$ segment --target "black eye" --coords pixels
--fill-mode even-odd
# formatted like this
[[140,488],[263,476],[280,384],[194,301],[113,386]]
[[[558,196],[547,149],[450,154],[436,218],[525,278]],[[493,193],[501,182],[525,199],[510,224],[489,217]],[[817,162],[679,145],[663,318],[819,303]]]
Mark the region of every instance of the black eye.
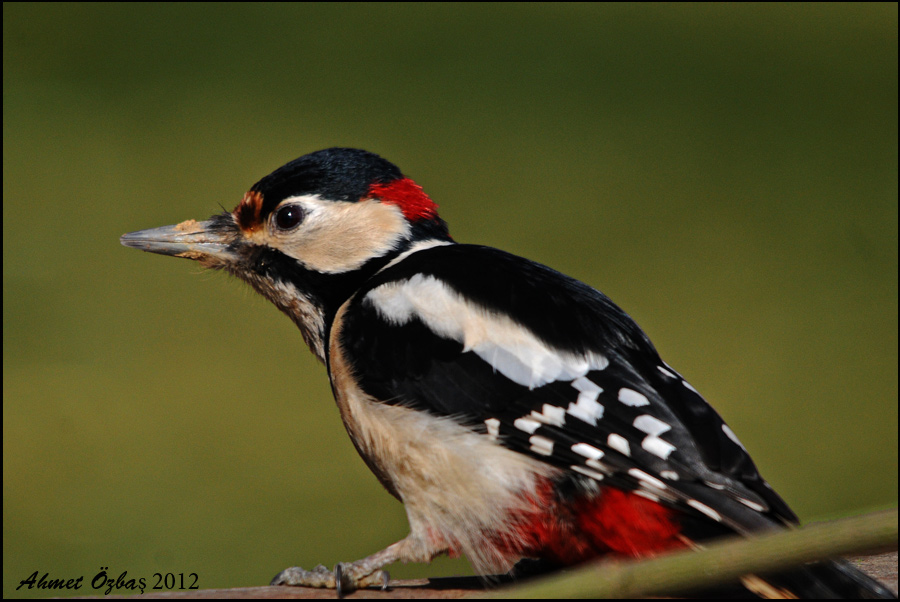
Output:
[[289,230],[297,226],[302,220],[304,216],[303,210],[297,205],[285,205],[277,210],[274,217],[274,221],[277,227],[282,230]]

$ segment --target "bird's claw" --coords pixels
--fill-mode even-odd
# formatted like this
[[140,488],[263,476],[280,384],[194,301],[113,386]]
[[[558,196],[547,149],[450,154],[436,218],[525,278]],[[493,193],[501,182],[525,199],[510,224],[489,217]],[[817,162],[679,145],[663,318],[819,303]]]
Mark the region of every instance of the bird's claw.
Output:
[[343,576],[343,571],[342,564],[338,562],[334,569],[334,577],[335,583],[336,595],[338,599],[342,599],[344,597]]
[[389,585],[390,577],[388,572],[383,570],[378,570],[372,571],[357,563],[338,563],[335,568],[334,573],[338,596],[342,597],[344,593],[350,593],[356,590],[373,586],[379,586],[383,590],[387,590]]

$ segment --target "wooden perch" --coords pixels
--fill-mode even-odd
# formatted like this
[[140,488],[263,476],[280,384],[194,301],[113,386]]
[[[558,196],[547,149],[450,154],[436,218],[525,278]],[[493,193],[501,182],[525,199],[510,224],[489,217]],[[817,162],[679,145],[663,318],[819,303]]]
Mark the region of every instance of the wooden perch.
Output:
[[[486,591],[481,580],[474,577],[462,577],[393,581],[389,591],[371,589],[354,592],[347,598],[461,598],[465,597],[542,598],[586,597],[595,598],[624,598],[677,595],[678,593],[735,581],[740,575],[786,570],[810,561],[898,549],[898,511],[894,509],[795,529],[770,533],[752,538],[730,538],[710,544],[702,551],[681,551],[641,561],[601,561],[517,585]],[[335,591],[309,588],[265,586],[261,587],[155,593],[139,597],[166,598],[270,598],[335,599]],[[893,552],[858,561],[856,565],[897,592],[897,553]]]

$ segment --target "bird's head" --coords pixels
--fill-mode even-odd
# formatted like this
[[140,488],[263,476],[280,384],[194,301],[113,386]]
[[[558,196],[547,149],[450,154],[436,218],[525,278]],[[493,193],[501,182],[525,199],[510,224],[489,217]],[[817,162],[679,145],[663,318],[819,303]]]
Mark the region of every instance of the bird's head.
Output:
[[253,185],[233,211],[223,213],[201,222],[190,220],[174,225],[129,233],[120,237],[123,245],[150,252],[196,260],[205,267],[224,270],[251,284],[297,323],[317,357],[324,358],[323,338],[327,319],[369,277],[394,258],[415,246],[450,242],[446,223],[437,215],[437,206],[413,180],[405,177],[395,165],[368,151],[345,148],[332,148],[311,153],[282,166]]

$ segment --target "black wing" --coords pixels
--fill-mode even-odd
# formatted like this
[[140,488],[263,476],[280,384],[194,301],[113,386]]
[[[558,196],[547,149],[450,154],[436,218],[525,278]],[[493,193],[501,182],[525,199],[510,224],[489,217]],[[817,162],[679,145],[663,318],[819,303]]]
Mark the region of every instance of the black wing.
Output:
[[542,265],[488,247],[452,244],[419,251],[380,272],[352,300],[344,313],[340,343],[365,392],[386,403],[404,405],[443,416],[451,416],[505,446],[589,478],[634,491],[695,515],[714,519],[743,533],[798,521],[787,505],[763,480],[746,450],[709,404],[674,370],[661,361],[651,342],[630,317],[599,291]]

